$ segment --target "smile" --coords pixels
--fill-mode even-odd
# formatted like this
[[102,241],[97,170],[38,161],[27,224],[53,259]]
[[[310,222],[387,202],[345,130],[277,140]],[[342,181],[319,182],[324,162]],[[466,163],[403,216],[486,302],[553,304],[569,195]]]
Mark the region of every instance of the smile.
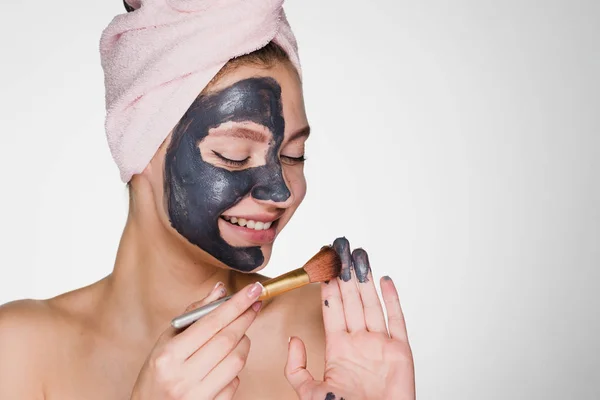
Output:
[[224,216],[220,217],[231,224],[236,225],[250,229],[258,231],[266,230],[270,229],[272,225],[277,219],[269,221],[257,221],[249,219],[238,217]]

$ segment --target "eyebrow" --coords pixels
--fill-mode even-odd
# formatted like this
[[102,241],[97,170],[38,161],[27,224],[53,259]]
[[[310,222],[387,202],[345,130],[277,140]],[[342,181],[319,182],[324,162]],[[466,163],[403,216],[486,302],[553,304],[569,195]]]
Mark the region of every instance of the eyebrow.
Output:
[[300,139],[301,138],[305,138],[309,137],[310,133],[310,126],[305,126],[305,127],[291,134],[287,140],[289,142]]
[[219,136],[226,136],[240,138],[249,140],[261,143],[267,143],[269,139],[265,133],[251,129],[246,128],[242,127],[232,127],[225,129],[218,129],[210,135]]

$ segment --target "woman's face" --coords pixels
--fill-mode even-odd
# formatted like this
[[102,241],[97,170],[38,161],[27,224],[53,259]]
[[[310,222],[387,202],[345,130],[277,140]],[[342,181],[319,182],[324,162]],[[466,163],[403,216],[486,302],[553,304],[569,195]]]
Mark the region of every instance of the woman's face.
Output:
[[245,272],[253,271],[263,267],[269,260],[275,238],[287,223],[305,196],[306,184],[303,169],[304,146],[309,130],[298,76],[291,66],[278,62],[273,68],[265,69],[247,66],[242,66],[230,71],[192,104],[157,155],[162,159],[162,205],[163,219],[180,235],[228,267]]

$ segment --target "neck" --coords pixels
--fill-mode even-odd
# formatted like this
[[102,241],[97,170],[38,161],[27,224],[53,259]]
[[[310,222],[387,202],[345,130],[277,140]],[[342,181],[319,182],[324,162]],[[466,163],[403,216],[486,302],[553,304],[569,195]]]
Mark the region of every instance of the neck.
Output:
[[233,283],[233,272],[200,260],[199,254],[179,237],[171,232],[159,218],[154,203],[141,204],[138,198],[130,201],[130,211],[117,254],[114,270],[107,282],[107,305],[113,315],[111,319],[128,327],[127,331],[135,331],[142,335],[159,333],[166,329],[171,319],[183,312],[188,305],[205,297],[219,280],[224,282],[229,292]]

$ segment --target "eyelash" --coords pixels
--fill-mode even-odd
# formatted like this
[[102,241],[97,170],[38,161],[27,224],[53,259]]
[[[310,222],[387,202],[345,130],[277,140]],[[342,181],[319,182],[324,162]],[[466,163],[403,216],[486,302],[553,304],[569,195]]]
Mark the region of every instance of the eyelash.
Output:
[[250,157],[245,158],[247,159],[241,160],[232,160],[225,157],[219,153],[213,150],[213,153],[222,161],[226,164],[233,167],[241,167],[245,165],[250,158]]
[[[233,160],[225,157],[221,154],[213,150],[213,153],[222,161],[226,164],[233,167],[241,167],[245,165],[250,158],[250,156],[243,160]],[[298,157],[294,157],[286,156],[282,155],[281,158],[287,160],[287,165],[293,165],[307,161],[304,155]]]
[[305,156],[303,155],[299,157],[292,157],[281,155],[282,160],[287,160],[287,162],[289,165],[293,165],[305,162],[306,160]]

